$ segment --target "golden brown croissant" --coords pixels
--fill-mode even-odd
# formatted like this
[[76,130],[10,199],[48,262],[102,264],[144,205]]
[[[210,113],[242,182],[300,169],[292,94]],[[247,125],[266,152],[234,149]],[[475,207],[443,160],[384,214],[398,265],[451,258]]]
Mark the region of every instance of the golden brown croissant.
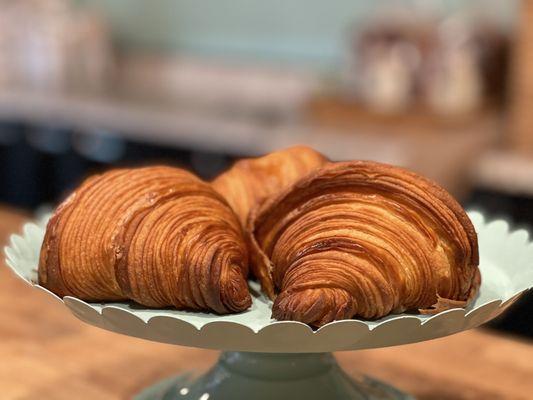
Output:
[[229,170],[222,174],[213,181],[213,186],[228,202],[240,219],[241,223],[245,226],[248,215],[251,209],[272,195],[278,192],[327,162],[326,157],[311,148],[303,146],[295,146],[257,158],[239,160]]
[[114,170],[88,179],[57,209],[48,224],[39,262],[39,283],[60,296],[71,295],[89,301],[104,301],[130,299],[140,304],[152,307],[174,306],[179,309],[210,310],[220,313],[244,311],[252,304],[246,280],[248,272],[248,257],[241,226],[236,216],[222,197],[213,190],[211,186],[188,172],[171,167],[149,167],[147,168]]
[[334,320],[358,317],[373,319],[392,313],[414,310],[430,313],[464,305],[475,296],[480,283],[477,238],[474,228],[461,206],[443,189],[432,182],[404,169],[371,162],[346,162],[326,165],[266,202],[251,214],[248,227],[254,260],[252,267],[267,294],[274,299],[273,317],[280,320],[297,320],[317,327]]

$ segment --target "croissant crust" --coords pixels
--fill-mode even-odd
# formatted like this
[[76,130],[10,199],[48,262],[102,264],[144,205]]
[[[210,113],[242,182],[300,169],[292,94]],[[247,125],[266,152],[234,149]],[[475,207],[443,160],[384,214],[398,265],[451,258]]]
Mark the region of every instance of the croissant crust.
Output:
[[227,171],[216,178],[212,183],[213,187],[225,198],[236,213],[243,226],[245,226],[250,210],[268,198],[324,164],[328,161],[325,156],[306,146],[296,146],[268,154],[262,157],[239,160]]
[[152,307],[172,306],[180,309],[211,310],[221,314],[246,310],[251,304],[246,278],[248,273],[248,257],[241,226],[227,203],[209,185],[186,171],[168,167],[149,167],[147,168],[114,170],[88,179],[58,208],[48,223],[39,261],[39,283],[60,296],[70,295],[89,301],[113,301],[130,299],[140,304]]
[[253,211],[248,222],[248,239],[251,244],[253,272],[260,281],[263,289],[274,300],[273,317],[280,320],[297,320],[317,327],[334,320],[356,317],[374,319],[393,313],[415,310],[425,313],[432,313],[455,307],[465,306],[476,294],[480,284],[477,236],[469,218],[459,204],[443,189],[434,183],[407,170],[375,162],[359,161],[329,164],[312,173],[264,203]]

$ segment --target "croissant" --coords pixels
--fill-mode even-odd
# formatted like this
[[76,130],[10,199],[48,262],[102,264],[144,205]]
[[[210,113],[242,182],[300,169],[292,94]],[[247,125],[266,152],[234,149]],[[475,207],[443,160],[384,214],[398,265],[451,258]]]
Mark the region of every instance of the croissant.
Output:
[[475,296],[480,284],[477,237],[472,224],[461,206],[443,189],[432,182],[407,170],[379,163],[357,161],[329,164],[312,173],[253,211],[248,223],[248,232],[253,259],[252,268],[263,289],[274,301],[272,315],[279,320],[296,320],[315,326],[321,326],[331,321],[356,317],[374,319],[393,313],[415,310],[425,313],[432,313],[451,308],[464,306]]
[[220,314],[243,311],[252,304],[247,284],[248,256],[241,227],[237,218],[227,203],[206,183],[186,171],[168,167],[146,167],[148,168],[114,170],[89,178],[66,200],[60,205],[48,223],[39,261],[39,283],[60,296],[70,295],[89,301],[112,301],[129,299],[149,307],[175,307],[179,309],[210,310]]
[[243,226],[245,226],[250,210],[266,199],[327,162],[326,157],[311,148],[303,146],[295,146],[257,158],[239,160],[227,171],[215,179],[212,183],[213,187],[226,199],[238,216]]

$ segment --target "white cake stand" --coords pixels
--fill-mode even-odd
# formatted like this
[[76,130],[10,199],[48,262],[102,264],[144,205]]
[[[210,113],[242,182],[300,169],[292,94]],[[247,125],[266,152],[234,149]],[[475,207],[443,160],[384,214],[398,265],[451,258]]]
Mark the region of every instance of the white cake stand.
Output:
[[170,310],[148,309],[129,303],[88,303],[72,297],[59,298],[35,283],[39,252],[44,233],[45,220],[24,225],[23,235],[12,235],[10,245],[5,248],[7,265],[24,281],[61,301],[76,317],[89,324],[115,332],[159,342],[219,350],[223,352],[218,362],[209,372],[198,378],[183,376],[161,382],[139,394],[136,400],[157,399],[233,400],[248,399],[408,399],[413,398],[385,384],[369,378],[352,379],[340,369],[330,352],[383,347],[423,341],[452,334],[478,326],[499,315],[533,285],[533,247],[525,230],[510,232],[508,224],[502,220],[486,223],[481,213],[471,212],[470,216],[477,230],[480,244],[480,267],[483,281],[477,298],[467,309],[453,309],[431,316],[404,314],[389,316],[376,321],[347,320],[330,323],[315,331],[300,322],[278,322],[270,319],[271,303],[259,293],[257,286],[251,282],[254,298],[252,309],[244,313],[226,316]]

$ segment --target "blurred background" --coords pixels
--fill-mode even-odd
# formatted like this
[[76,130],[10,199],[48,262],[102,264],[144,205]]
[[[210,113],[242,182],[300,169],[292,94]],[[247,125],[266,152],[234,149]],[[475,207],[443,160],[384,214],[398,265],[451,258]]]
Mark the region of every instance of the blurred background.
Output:
[[[334,160],[369,159],[405,166],[432,178],[452,192],[468,208],[478,208],[494,218],[505,217],[521,228],[533,224],[533,1],[488,0],[392,1],[355,2],[347,0],[330,2],[301,0],[267,2],[256,0],[210,0],[199,3],[191,0],[0,0],[0,204],[31,210],[57,203],[88,174],[114,166],[164,163],[187,167],[206,179],[214,177],[239,157],[257,155],[294,144],[309,144]],[[524,299],[491,327],[533,337],[533,298]]]

